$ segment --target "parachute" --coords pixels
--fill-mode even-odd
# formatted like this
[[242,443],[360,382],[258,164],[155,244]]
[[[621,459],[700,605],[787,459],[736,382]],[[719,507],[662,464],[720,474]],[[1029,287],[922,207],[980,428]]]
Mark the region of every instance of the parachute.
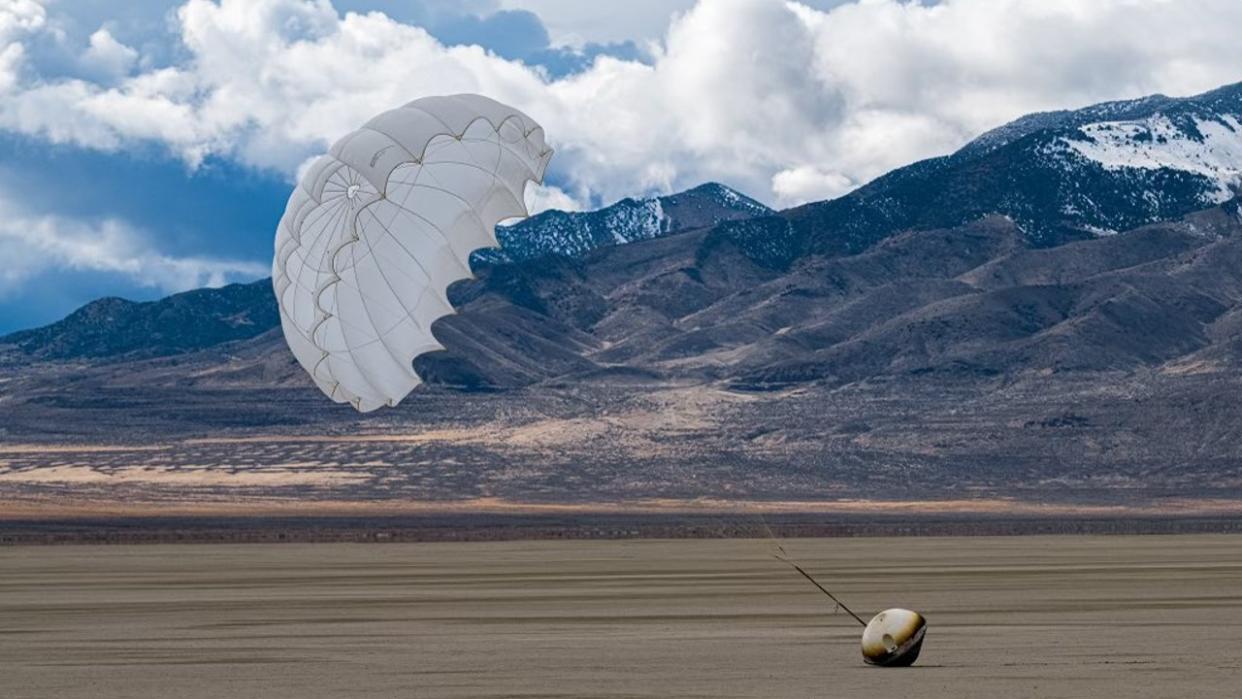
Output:
[[435,320],[454,312],[446,293],[453,282],[473,276],[468,260],[475,249],[498,246],[493,227],[502,220],[528,215],[523,198],[527,181],[541,182],[552,153],[541,127],[521,112],[478,94],[422,98],[379,115],[338,141],[306,171],[290,198],[276,232],[273,280],[284,335],[293,355],[327,396],[363,412],[396,405],[422,382],[412,363],[422,353],[443,349],[430,330]]

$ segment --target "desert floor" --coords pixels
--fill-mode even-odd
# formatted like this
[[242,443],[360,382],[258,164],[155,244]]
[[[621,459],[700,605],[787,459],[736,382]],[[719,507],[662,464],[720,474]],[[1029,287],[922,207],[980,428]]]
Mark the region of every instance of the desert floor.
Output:
[[752,540],[590,541],[435,544],[324,544],[12,547],[0,549],[0,697],[623,697],[1099,697],[1236,697],[1242,677],[1242,536],[787,539],[785,548],[864,617],[890,605],[920,609],[929,619],[928,638],[916,668],[888,670],[863,666],[858,648],[860,627],[796,574],[772,559],[772,543]]

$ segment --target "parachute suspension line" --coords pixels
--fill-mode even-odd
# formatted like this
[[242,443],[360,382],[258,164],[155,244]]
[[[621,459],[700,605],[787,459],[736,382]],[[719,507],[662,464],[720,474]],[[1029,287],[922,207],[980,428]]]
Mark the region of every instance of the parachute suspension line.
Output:
[[861,618],[799,565],[791,559],[772,530],[761,512],[757,512],[760,522],[771,541],[779,552],[779,554],[772,554],[773,558],[789,566],[810,582],[819,590],[833,601],[836,609],[842,609],[861,625],[866,627],[866,621]]
[[851,610],[832,593],[824,587],[802,568],[791,560],[774,555],[773,558],[786,564],[791,567],[813,584],[817,588],[831,599],[837,607],[843,610],[865,628],[866,622]]

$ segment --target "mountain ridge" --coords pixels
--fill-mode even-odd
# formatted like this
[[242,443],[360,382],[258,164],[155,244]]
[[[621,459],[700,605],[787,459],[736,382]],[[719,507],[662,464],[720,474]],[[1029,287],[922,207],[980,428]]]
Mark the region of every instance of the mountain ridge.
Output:
[[[1172,219],[1227,201],[1238,191],[1242,175],[1242,82],[1183,99],[1158,96],[1095,105],[1075,110],[1028,115],[983,134],[952,154],[923,160],[892,171],[837,199],[806,204],[771,215],[717,225],[717,236],[740,247],[758,261],[780,267],[807,255],[855,254],[896,232],[959,226],[989,214],[1003,214],[1015,220],[1032,246],[1052,246]],[[1230,167],[1211,176],[1188,164],[1194,157],[1161,163],[1157,152],[1143,167],[1130,166],[1112,156],[1127,150],[1149,150],[1156,137],[1142,121],[1164,116],[1163,137],[1197,146],[1200,155],[1212,152],[1216,144],[1206,142],[1200,125],[1213,123],[1228,139]],[[1115,139],[1108,148],[1086,153],[1081,144],[1097,144],[1103,126],[1125,124],[1131,137]]]
[[[279,325],[279,315],[268,279],[216,288],[191,290],[152,301],[136,302],[114,297],[99,299],[87,304],[57,322],[0,337],[0,344],[16,347],[19,352],[43,359],[92,359],[127,356],[159,356],[194,350],[255,336]],[[598,248],[652,238],[772,210],[723,184],[708,182],[678,193],[645,199],[627,198],[592,212],[547,211],[496,231],[503,248],[477,251],[472,258],[472,266],[500,265],[552,256],[570,257],[583,255]]]

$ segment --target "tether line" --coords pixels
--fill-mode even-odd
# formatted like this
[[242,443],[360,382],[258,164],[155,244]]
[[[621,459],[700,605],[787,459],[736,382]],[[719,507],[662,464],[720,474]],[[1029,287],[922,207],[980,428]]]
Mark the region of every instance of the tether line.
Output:
[[867,623],[833,594],[823,586],[812,576],[798,564],[792,561],[763,516],[762,512],[757,512],[760,521],[765,531],[781,555],[772,554],[773,558],[791,567],[814,585],[818,589],[832,600],[838,608],[842,609],[860,624],[865,627]]

